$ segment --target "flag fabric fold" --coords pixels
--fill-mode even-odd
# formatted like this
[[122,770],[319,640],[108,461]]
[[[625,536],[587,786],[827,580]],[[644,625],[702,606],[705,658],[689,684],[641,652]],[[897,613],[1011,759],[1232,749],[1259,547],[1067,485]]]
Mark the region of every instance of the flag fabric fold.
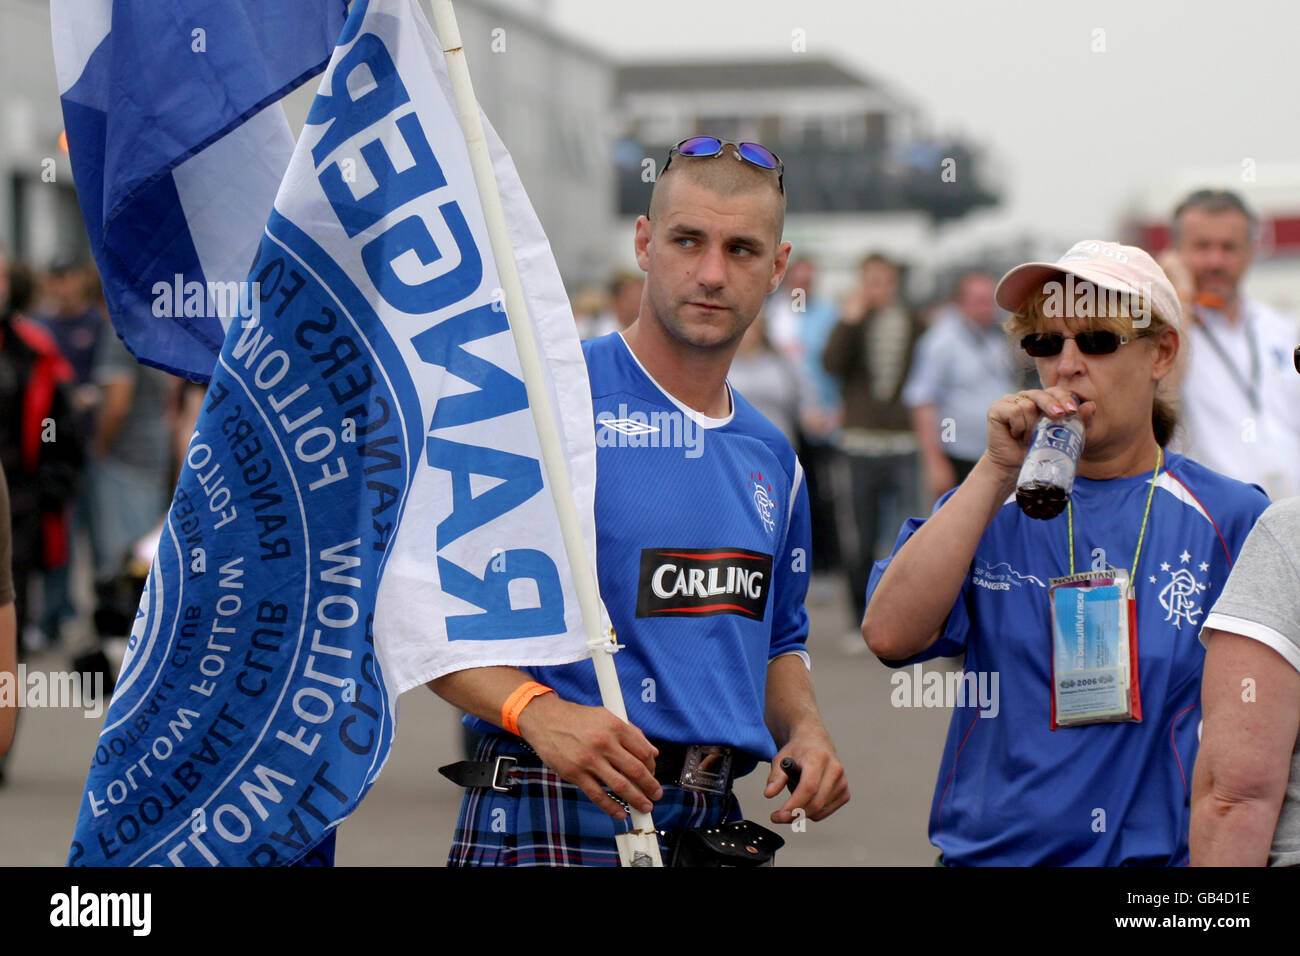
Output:
[[144,0],[52,0],[51,19],[57,75],[78,198],[114,325],[133,355],[145,363],[197,381],[207,381],[234,311],[220,290],[243,279],[256,252],[267,215],[293,149],[293,138],[278,100],[325,68],[347,13],[346,0],[188,0],[184,5]]
[[[436,39],[414,0],[355,0],[278,193],[247,281],[250,309],[230,324],[174,497],[87,782],[69,862],[84,865],[272,865],[299,861],[352,811],[377,777],[392,743],[399,693],[450,671],[477,666],[559,664],[587,656],[586,640],[466,150]],[[595,438],[585,365],[558,269],[504,146],[489,126],[487,133],[588,548],[594,566]]]

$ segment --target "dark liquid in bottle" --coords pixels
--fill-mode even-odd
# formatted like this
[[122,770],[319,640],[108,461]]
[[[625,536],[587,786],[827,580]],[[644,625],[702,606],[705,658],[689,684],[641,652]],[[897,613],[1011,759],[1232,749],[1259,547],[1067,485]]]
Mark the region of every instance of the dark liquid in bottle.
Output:
[[1045,520],[1053,518],[1060,514],[1066,507],[1067,497],[1062,488],[1037,481],[1027,483],[1017,488],[1016,499],[1019,506],[1024,513],[1033,518]]

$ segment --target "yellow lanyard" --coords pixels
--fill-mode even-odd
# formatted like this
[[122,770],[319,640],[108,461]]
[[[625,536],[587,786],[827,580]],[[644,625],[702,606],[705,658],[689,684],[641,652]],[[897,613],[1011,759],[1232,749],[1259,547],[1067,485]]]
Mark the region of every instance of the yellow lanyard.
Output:
[[[1132,589],[1136,580],[1136,570],[1148,521],[1153,493],[1163,459],[1163,448],[1158,449],[1155,468],[1151,480],[1129,579],[1129,585]],[[1071,503],[1067,500],[1068,529],[1069,541],[1069,571],[1072,576],[1075,572],[1073,516]]]

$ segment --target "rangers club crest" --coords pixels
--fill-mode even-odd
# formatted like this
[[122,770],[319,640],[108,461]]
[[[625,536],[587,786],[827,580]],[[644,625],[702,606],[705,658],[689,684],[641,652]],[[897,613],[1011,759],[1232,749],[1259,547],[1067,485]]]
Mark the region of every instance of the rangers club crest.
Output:
[[766,531],[770,532],[774,531],[775,525],[774,513],[775,503],[771,496],[773,490],[770,484],[765,484],[762,473],[751,473],[750,478],[752,485],[752,497],[758,513]]
[[[1168,562],[1161,563],[1160,571],[1169,576],[1159,593],[1160,606],[1166,611],[1165,621],[1174,623],[1181,630],[1184,621],[1193,626],[1200,626],[1200,618],[1204,611],[1200,595],[1207,590],[1207,582],[1200,581],[1192,569],[1194,565],[1203,574],[1210,569],[1207,562],[1192,563],[1190,553],[1185,549],[1179,557],[1179,567],[1174,567]],[[1157,576],[1151,575],[1149,579],[1151,584],[1157,584]]]

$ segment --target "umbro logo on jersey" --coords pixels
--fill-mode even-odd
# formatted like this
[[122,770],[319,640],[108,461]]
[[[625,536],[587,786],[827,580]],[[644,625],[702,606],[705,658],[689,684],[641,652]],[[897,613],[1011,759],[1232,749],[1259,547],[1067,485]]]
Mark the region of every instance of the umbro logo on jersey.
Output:
[[619,419],[605,418],[599,420],[599,424],[625,435],[639,435],[655,433],[661,429],[645,422],[639,422],[632,419]]
[[701,617],[722,614],[736,614],[755,620],[763,620],[773,564],[773,555],[737,548],[699,549],[643,549],[641,557],[636,617]]
[[650,410],[632,409],[626,404],[619,404],[615,410],[601,410],[596,415],[596,444],[598,448],[657,449],[683,449],[685,458],[695,459],[702,455],[705,428],[691,416],[679,409],[656,409]]

